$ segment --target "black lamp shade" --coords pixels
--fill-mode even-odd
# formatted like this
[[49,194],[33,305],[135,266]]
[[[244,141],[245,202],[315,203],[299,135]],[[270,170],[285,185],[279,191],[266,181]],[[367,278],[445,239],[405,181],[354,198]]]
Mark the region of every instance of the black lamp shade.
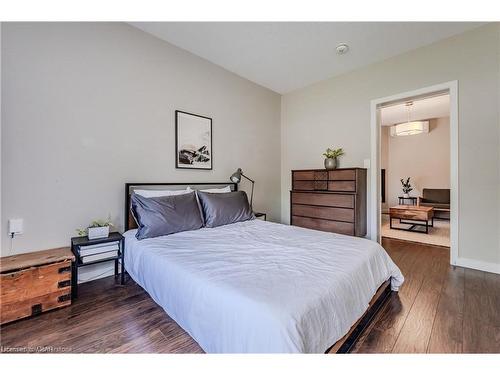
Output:
[[241,180],[242,172],[241,168],[239,168],[231,175],[230,180],[234,183],[239,183]]

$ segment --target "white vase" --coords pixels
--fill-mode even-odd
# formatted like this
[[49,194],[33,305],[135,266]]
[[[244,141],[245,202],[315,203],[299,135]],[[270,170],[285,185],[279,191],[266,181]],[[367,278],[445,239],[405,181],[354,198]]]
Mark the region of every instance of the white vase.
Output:
[[105,238],[109,236],[109,226],[104,226],[106,227],[98,227],[88,228],[88,238],[92,240],[93,239]]
[[409,198],[409,193],[404,193],[403,196],[403,198]]

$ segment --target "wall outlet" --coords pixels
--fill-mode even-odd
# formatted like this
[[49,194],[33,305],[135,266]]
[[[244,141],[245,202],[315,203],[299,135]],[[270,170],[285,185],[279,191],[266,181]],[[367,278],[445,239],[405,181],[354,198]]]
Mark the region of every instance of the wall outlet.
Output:
[[9,235],[13,235],[12,234],[16,235],[23,234],[23,219],[9,219],[8,224],[8,231]]

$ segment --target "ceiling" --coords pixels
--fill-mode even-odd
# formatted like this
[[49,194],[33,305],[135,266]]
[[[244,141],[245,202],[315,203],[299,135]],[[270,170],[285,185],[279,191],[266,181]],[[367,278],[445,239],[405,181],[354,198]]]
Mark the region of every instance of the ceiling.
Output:
[[[424,120],[443,117],[449,117],[450,103],[449,94],[421,99],[413,101],[410,111],[410,121]],[[382,126],[388,126],[408,121],[408,109],[405,103],[402,103],[386,107],[381,109],[381,122]]]
[[[373,63],[437,41],[479,26],[482,23],[452,22],[394,22],[208,22],[132,22],[131,25],[195,54],[247,79],[279,93],[286,93],[308,85]],[[350,48],[349,53],[339,56],[334,50],[339,43],[347,43]]]

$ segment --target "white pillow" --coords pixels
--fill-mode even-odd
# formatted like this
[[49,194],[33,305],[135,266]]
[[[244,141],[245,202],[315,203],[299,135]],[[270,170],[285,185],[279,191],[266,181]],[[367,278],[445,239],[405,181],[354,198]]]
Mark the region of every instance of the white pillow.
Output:
[[231,187],[229,186],[227,186],[223,188],[218,188],[206,189],[198,190],[202,192],[213,193],[227,193],[231,192]]
[[140,190],[138,189],[133,192],[137,194],[147,198],[157,197],[178,195],[187,194],[193,191],[189,186],[188,188],[187,188],[183,190]]

